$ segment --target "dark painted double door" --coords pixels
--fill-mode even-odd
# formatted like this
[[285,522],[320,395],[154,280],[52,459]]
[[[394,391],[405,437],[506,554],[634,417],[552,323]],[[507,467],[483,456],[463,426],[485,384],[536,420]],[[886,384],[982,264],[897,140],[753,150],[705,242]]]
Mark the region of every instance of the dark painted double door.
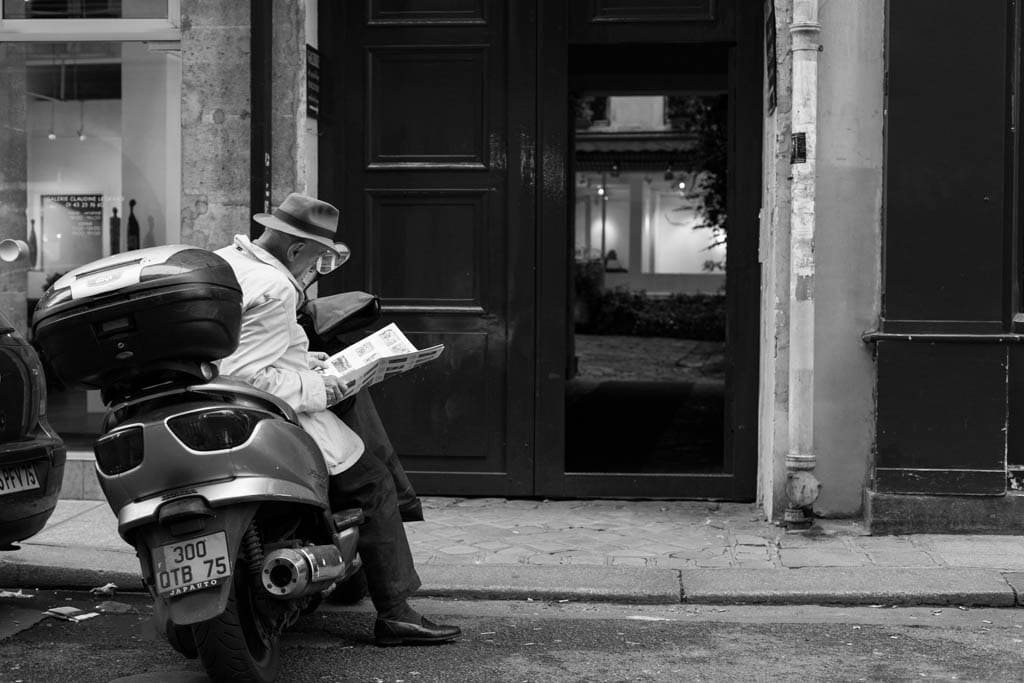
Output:
[[[730,359],[742,358],[729,377],[724,465],[721,473],[655,476],[565,472],[565,402],[571,318],[569,214],[570,124],[567,68],[571,41],[680,40],[665,26],[684,27],[683,40],[735,46],[738,21],[726,3],[696,0],[687,3],[615,2],[568,3],[489,0],[369,0],[365,2],[319,3],[323,93],[320,127],[320,195],[341,208],[344,238],[354,252],[351,261],[325,287],[325,292],[363,288],[380,296],[387,321],[395,321],[418,347],[442,343],[448,348],[440,360],[374,387],[374,397],[404,463],[419,492],[448,495],[634,496],[752,498],[756,440],[756,209],[742,198],[757,197],[757,181],[730,177],[735,208],[747,211],[746,237],[730,237],[730,299],[745,305],[730,307]],[[750,172],[759,175],[760,163],[747,140]],[[754,129],[759,131],[760,105],[755,98]],[[741,317],[742,331],[732,334]]]

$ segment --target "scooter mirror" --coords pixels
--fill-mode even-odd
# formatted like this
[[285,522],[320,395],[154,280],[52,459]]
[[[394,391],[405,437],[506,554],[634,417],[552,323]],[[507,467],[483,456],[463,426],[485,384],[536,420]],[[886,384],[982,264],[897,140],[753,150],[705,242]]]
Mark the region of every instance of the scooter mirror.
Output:
[[22,256],[26,256],[30,253],[27,243],[21,240],[9,239],[5,239],[0,242],[0,261],[9,262],[13,262]]

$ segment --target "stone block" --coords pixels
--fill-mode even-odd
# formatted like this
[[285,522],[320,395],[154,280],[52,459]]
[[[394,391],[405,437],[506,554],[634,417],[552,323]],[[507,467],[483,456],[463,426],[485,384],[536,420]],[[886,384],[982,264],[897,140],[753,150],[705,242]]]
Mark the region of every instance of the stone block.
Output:
[[246,26],[235,28],[200,28],[192,30],[182,36],[182,83],[183,103],[182,118],[183,124],[211,117],[214,110],[221,109],[229,116],[248,115],[251,110],[250,97],[250,28]]
[[251,130],[249,123],[238,120],[224,124],[191,126],[183,133],[182,162],[183,195],[210,195],[213,191],[218,191],[248,205],[250,188]]
[[187,207],[187,198],[184,198],[182,215],[181,238],[183,243],[209,249],[216,249],[230,244],[234,234],[248,234],[250,222],[250,211],[247,200],[244,205],[212,205],[201,215],[191,216]]
[[249,28],[251,20],[250,3],[242,2],[211,2],[207,0],[181,0],[181,17],[183,34],[188,34],[196,30],[206,28],[242,27]]

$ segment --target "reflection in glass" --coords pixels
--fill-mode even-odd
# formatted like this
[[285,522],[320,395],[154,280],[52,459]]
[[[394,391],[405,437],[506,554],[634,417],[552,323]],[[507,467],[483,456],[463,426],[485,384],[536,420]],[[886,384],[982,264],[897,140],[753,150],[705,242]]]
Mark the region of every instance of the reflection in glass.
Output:
[[[6,126],[0,131],[0,152],[11,189],[3,196],[10,219],[20,215],[31,254],[27,293],[29,312],[47,287],[66,271],[110,254],[139,247],[180,241],[180,128],[181,64],[177,53],[151,50],[143,43],[81,42],[77,43],[7,43],[0,45],[0,75]],[[97,397],[52,386],[48,411],[53,425],[63,435],[96,433],[103,410]]]
[[726,256],[726,96],[722,94],[583,94],[575,98],[574,211],[573,362],[566,390],[566,471],[594,473],[656,473],[721,472],[724,465],[724,319]]
[[156,19],[168,17],[168,0],[3,0],[3,19],[100,19],[133,18]]

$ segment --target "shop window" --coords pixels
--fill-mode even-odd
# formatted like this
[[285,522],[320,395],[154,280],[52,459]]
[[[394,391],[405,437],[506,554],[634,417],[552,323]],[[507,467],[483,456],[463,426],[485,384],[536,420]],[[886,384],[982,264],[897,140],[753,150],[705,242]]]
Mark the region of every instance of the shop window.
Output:
[[[0,152],[7,176],[6,199],[23,207],[25,237],[30,249],[27,294],[29,313],[46,288],[62,273],[94,260],[128,250],[180,242],[181,59],[174,46],[133,41],[24,42],[0,44],[0,73],[5,125],[0,135]],[[48,413],[56,429],[67,437],[97,433],[103,409],[95,393],[73,392],[52,384]],[[120,2],[23,2],[17,4],[89,12],[103,6],[119,12]]]
[[103,19],[126,18],[143,18],[147,19],[164,18],[168,17],[168,0],[3,0],[4,19]]

